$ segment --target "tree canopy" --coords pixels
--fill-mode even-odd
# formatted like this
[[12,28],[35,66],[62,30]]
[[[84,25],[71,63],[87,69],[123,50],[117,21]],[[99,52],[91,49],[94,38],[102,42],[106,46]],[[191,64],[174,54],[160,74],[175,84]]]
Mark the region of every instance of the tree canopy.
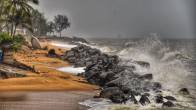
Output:
[[61,34],[63,30],[68,28],[69,26],[70,28],[70,23],[67,16],[65,15],[58,15],[56,16],[55,16],[54,21],[55,27],[55,29],[60,35],[61,38]]

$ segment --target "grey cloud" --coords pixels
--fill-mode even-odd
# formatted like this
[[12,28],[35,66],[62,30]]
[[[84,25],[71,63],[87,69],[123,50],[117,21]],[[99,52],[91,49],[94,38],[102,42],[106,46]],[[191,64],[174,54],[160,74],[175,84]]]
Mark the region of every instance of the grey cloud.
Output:
[[66,14],[70,17],[72,25],[70,31],[74,33],[82,33],[90,36],[91,37],[116,37],[120,35],[124,37],[134,37],[146,35],[149,33],[154,32],[161,34],[162,37],[183,38],[187,37],[192,38],[196,36],[196,0],[40,0],[41,2],[40,6],[40,10],[44,12],[51,20],[54,15],[59,13]]

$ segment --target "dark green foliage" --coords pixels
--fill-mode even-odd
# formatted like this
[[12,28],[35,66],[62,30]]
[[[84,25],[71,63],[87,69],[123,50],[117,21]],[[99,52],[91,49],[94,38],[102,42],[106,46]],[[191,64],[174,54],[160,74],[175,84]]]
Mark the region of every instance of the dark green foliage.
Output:
[[0,45],[9,44],[11,44],[10,49],[11,49],[15,51],[19,50],[21,47],[25,42],[25,38],[21,35],[17,35],[13,37],[12,38],[9,34],[5,33],[0,33]]
[[0,33],[0,44],[7,43],[12,41],[12,37],[7,33]]
[[13,45],[12,44],[12,49],[15,51],[19,50],[21,47],[25,42],[25,38],[21,35],[18,35],[14,36],[14,37],[12,41]]

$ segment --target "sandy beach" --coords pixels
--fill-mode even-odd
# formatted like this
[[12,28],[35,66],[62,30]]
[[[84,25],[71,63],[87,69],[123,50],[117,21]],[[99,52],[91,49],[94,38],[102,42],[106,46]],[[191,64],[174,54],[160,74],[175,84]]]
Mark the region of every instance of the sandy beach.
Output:
[[18,52],[14,54],[14,58],[19,62],[23,64],[32,68],[34,68],[35,72],[20,69],[7,66],[8,65],[1,65],[1,67],[8,68],[9,68],[13,71],[17,71],[21,73],[26,75],[28,77],[18,78],[12,78],[1,80],[0,81],[0,91],[59,91],[63,90],[70,91],[93,91],[98,88],[98,87],[89,84],[82,78],[69,73],[62,72],[57,70],[57,68],[63,67],[67,67],[71,66],[68,62],[55,58],[48,57],[47,54],[49,49],[55,49],[58,55],[62,55],[66,50],[65,48],[61,48],[54,46],[51,45],[46,42],[42,42],[43,47],[47,46],[48,50],[33,50],[28,48],[24,46],[21,51]]

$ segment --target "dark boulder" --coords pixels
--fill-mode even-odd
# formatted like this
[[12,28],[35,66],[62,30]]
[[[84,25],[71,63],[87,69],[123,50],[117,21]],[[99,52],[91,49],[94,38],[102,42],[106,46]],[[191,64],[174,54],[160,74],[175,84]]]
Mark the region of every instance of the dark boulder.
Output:
[[164,102],[162,105],[163,109],[165,107],[174,107],[175,105],[170,101],[166,101],[168,102]]
[[154,90],[158,90],[162,88],[162,85],[158,82],[153,82],[152,85],[152,89]]
[[164,98],[170,101],[177,101],[175,97],[171,96],[165,96]]
[[57,55],[54,49],[50,49],[48,52],[48,56],[51,57],[56,57]]
[[151,94],[147,93],[142,94],[148,97],[150,97],[150,95]]
[[119,94],[125,94],[117,87],[108,87],[110,88],[106,88],[101,91],[100,96],[102,98],[111,98],[112,95]]
[[162,95],[158,95],[156,96],[155,97],[155,102],[158,103],[164,103],[163,96]]
[[73,36],[72,38],[72,42],[78,42],[87,43],[88,44],[89,43],[86,39],[79,37]]
[[183,95],[190,95],[190,93],[188,89],[187,88],[183,88],[179,90],[179,93]]
[[124,94],[122,93],[115,93],[117,94],[112,94],[109,99],[114,103],[126,103],[127,100],[126,99]]
[[136,96],[132,95],[130,96],[129,97],[129,101],[133,102],[134,104],[138,104],[138,102],[135,97]]
[[150,101],[146,95],[142,95],[139,101],[141,104],[141,105],[145,105],[150,103]]

